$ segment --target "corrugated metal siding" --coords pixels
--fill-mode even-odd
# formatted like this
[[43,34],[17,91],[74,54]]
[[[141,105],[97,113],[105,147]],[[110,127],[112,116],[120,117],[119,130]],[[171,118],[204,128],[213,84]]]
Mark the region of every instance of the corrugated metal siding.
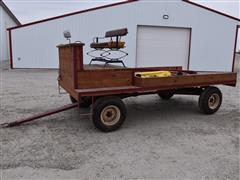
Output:
[[[167,26],[174,27],[192,27],[191,59],[190,64],[190,69],[199,70],[231,71],[232,67],[234,43],[237,21],[222,16],[206,10],[188,4],[183,2],[169,2],[165,1],[159,2],[142,2],[138,2],[112,7],[66,17],[21,28],[12,30],[13,48],[13,58],[14,68],[58,68],[58,55],[56,45],[62,43],[67,43],[62,34],[63,30],[70,30],[72,34],[72,41],[80,40],[86,44],[84,48],[85,53],[90,50],[89,46],[94,36],[104,36],[105,31],[113,29],[127,27],[129,31],[128,36],[124,38],[128,44],[126,50],[130,54],[125,60],[125,64],[131,67],[135,67],[136,63],[136,37],[137,25]],[[88,63],[91,59],[84,54],[84,62]],[[163,17],[165,14],[169,15],[169,19],[164,21]]]
[[6,29],[10,27],[18,25],[11,19],[11,18],[4,10],[0,5],[0,61],[5,60],[9,60],[9,42],[8,33]]

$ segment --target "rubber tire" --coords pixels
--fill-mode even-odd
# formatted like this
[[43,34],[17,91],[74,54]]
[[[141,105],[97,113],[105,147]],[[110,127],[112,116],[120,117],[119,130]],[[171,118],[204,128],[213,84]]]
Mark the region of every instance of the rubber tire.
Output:
[[[213,114],[218,111],[222,103],[222,94],[220,90],[216,87],[212,86],[205,88],[201,94],[199,98],[198,104],[201,112],[205,114]],[[211,97],[212,94],[216,94],[215,93],[219,95],[220,99],[218,106],[214,109],[209,108],[208,102],[210,97]]]
[[168,92],[164,93],[158,93],[159,97],[164,100],[168,100],[172,98],[174,95],[174,93]]
[[[81,97],[80,107],[86,108],[90,107],[90,106],[92,103],[92,98],[90,97]],[[75,99],[71,96],[70,95],[70,99],[72,103],[76,103],[78,101]]]
[[[92,116],[93,123],[97,129],[98,129],[104,132],[110,132],[119,129],[124,122],[126,118],[126,109],[125,105],[122,100],[118,97],[114,96],[108,96],[104,97],[101,97],[99,98],[94,102]],[[110,126],[108,126],[101,122],[101,113],[104,108],[109,105],[113,105],[118,107],[121,113],[119,121],[115,124]]]

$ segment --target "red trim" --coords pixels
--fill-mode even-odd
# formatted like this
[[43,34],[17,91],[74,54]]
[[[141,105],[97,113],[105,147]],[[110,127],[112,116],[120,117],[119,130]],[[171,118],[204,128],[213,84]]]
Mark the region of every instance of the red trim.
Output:
[[12,48],[12,42],[11,31],[9,31],[9,43],[10,57],[10,68],[13,69],[13,61]]
[[15,22],[17,25],[21,25],[21,23],[20,22],[12,12],[2,0],[0,0],[0,6],[1,4],[4,9],[8,14]]
[[232,68],[232,72],[234,72],[235,65],[235,61],[237,48],[237,43],[238,35],[238,31],[240,28],[240,26],[238,25],[236,26],[236,30],[235,43],[234,48],[233,59]]
[[[19,26],[8,28],[8,30],[17,29],[23,27],[32,25],[40,23],[57,19],[61,18],[78,14],[83,13],[100,9],[116,6],[118,5],[130,3],[138,1],[139,0],[129,0],[121,2],[106,5],[97,7],[84,10],[79,11],[66,14],[54,17],[44,19],[37,21],[36,21],[29,23],[23,24]],[[199,7],[213,12],[224,16],[235,20],[240,21],[240,19],[237,18],[221,12],[215,10],[199,4],[192,2],[188,0],[182,0],[182,1]],[[1,0],[0,1],[1,3]]]
[[213,12],[229,18],[235,20],[240,21],[240,19],[238,18],[224,13],[210,8],[199,4],[188,0],[181,0],[184,2],[194,5],[199,7]]
[[189,47],[188,60],[187,70],[189,70],[190,66],[191,55],[191,51],[192,37],[192,28],[190,28],[190,32],[189,43]]
[[53,20],[65,17],[74,15],[83,13],[91,11],[93,11],[106,8],[120,5],[130,3],[137,1],[139,0],[128,0],[126,1],[120,2],[106,5],[92,8],[88,9],[75,12],[62,15],[58,16],[45,19],[29,23],[20,25],[21,26],[11,27],[13,28],[8,28],[8,30],[18,29],[19,28],[32,25],[44,22]]

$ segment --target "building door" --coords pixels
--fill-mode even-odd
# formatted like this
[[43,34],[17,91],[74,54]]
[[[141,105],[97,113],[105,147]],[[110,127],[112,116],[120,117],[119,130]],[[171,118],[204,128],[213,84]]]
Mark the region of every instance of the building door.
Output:
[[170,66],[181,66],[185,69],[188,69],[189,64],[190,52],[191,28],[178,28],[150,26],[138,26],[137,33],[137,54],[136,67],[147,67]]

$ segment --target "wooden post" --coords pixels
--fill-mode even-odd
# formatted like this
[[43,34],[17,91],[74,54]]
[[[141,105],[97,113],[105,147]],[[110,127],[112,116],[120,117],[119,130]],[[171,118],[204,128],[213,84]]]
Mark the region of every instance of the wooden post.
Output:
[[74,88],[77,89],[78,87],[78,71],[83,71],[84,67],[83,62],[83,46],[86,44],[80,43],[73,43],[75,44],[70,44],[73,49],[73,72],[74,84]]
[[[72,43],[70,44],[58,45],[57,47],[59,48],[60,70],[60,74],[63,79],[66,79],[62,81],[65,81],[64,84],[69,84],[69,83],[65,76],[68,76],[68,79],[70,78],[72,81],[72,87],[75,89],[79,88],[78,87],[78,71],[82,71],[84,70],[83,59],[83,46],[86,44],[80,43]],[[71,69],[68,68],[71,67]],[[65,71],[65,75],[64,73]]]
[[82,71],[84,67],[83,62],[83,48],[84,44],[82,43],[74,43],[73,45],[72,43],[73,49],[73,58],[76,64],[76,67],[78,71]]

